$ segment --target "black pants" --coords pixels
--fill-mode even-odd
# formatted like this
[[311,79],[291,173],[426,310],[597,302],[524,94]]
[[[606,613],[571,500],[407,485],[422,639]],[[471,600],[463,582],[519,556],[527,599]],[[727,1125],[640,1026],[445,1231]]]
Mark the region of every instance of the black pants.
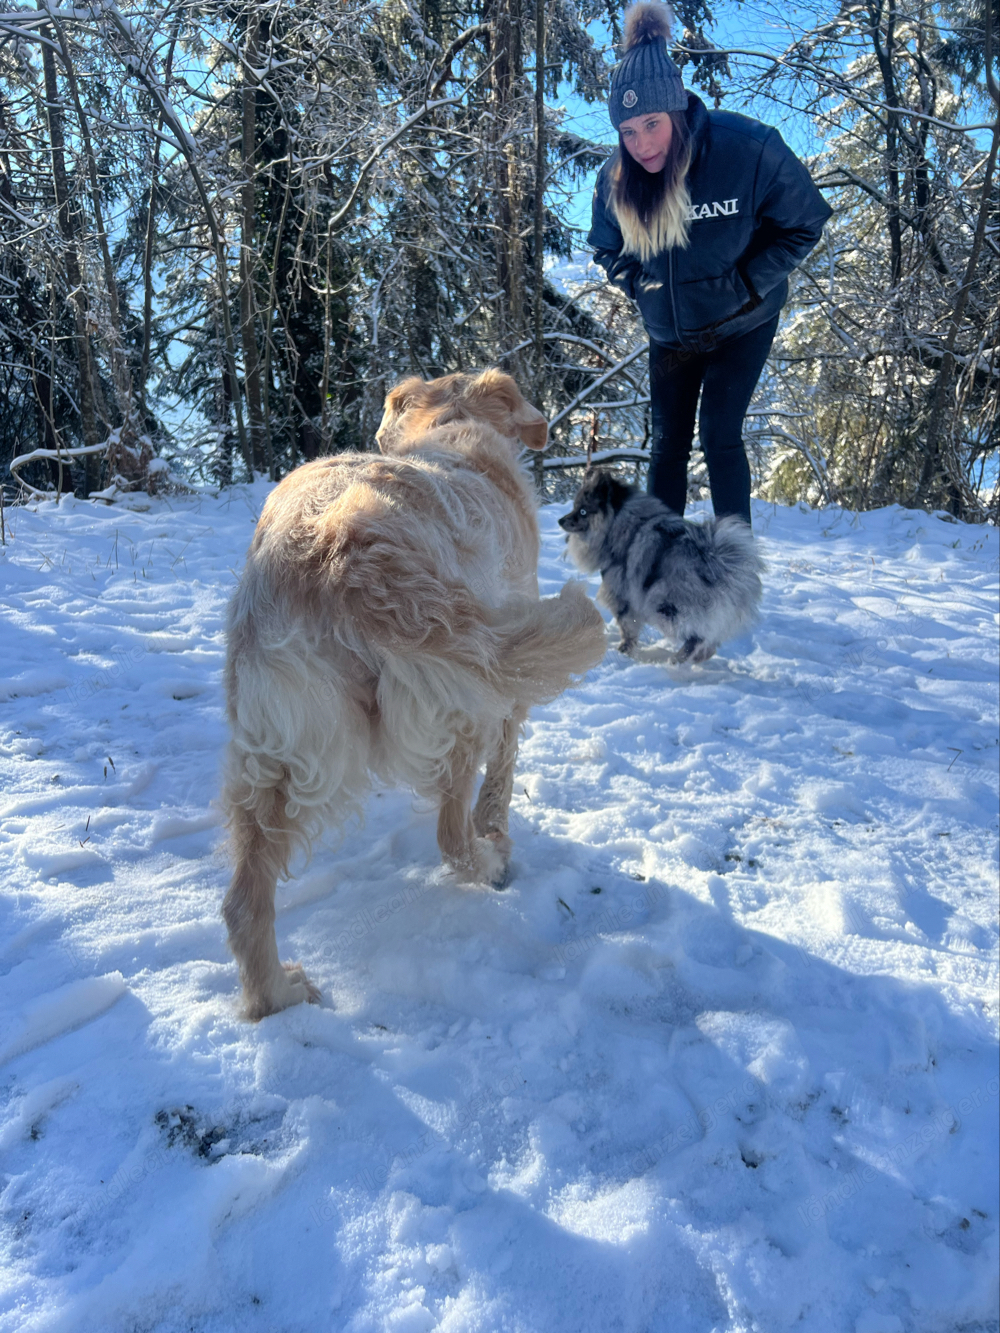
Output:
[[766,360],[778,323],[778,316],[734,340],[703,350],[672,349],[650,342],[650,368],[652,437],[647,490],[679,514],[684,512],[687,493],[687,470],[693,439],[698,398],[701,391],[699,435],[708,470],[715,516],[736,515],[750,523],[750,473],[742,438],[744,416]]

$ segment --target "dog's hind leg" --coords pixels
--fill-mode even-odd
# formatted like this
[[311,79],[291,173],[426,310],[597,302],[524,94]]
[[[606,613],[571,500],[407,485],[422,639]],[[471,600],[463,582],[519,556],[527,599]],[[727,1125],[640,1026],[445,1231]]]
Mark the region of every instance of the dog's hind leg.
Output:
[[480,836],[490,838],[496,842],[499,850],[509,855],[510,843],[508,837],[509,811],[520,728],[527,715],[527,707],[518,706],[509,718],[505,720],[497,747],[488,762],[485,776],[473,814],[474,828]]
[[442,788],[437,833],[438,844],[444,860],[463,882],[501,884],[505,881],[510,843],[505,833],[493,833],[478,838],[471,811],[471,800],[479,759],[478,747],[467,739],[458,739],[450,755],[448,781]]
[[638,637],[642,627],[642,621],[627,604],[623,604],[615,611],[615,616],[621,635],[621,641],[618,646],[618,652],[627,655],[631,655],[638,644]]
[[318,1002],[321,993],[309,982],[300,964],[280,962],[276,943],[274,898],[278,876],[284,870],[289,852],[291,827],[285,812],[285,797],[279,790],[274,790],[267,810],[261,810],[260,794],[253,810],[232,802],[232,839],[236,869],[222,908],[228,930],[230,947],[238,963],[243,988],[245,1016],[254,1021],[303,1001]]

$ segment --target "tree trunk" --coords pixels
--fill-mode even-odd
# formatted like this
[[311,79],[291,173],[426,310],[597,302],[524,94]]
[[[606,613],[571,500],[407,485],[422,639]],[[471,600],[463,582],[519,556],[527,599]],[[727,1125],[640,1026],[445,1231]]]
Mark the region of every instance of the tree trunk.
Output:
[[[36,447],[56,451],[60,445],[53,425],[52,404],[54,388],[51,375],[38,365],[40,352],[44,354],[37,332],[46,322],[34,299],[24,263],[12,245],[11,250],[11,271],[15,283],[18,318],[22,332],[19,349],[30,372],[33,389],[33,410],[36,428]],[[14,192],[10,155],[4,150],[0,155],[0,201],[10,212],[16,212],[18,200]],[[58,493],[71,488],[67,468],[55,458],[48,461],[51,478]],[[0,127],[9,137],[9,124],[0,121]],[[15,336],[11,329],[8,334],[14,343]],[[50,357],[54,341],[50,340]]]
[[[954,483],[945,480],[946,469],[942,465],[941,435],[945,412],[955,370],[954,350],[984,241],[992,199],[991,184],[1000,145],[1000,116],[993,124],[991,148],[985,171],[976,229],[963,283],[957,294],[950,321],[948,335],[935,389],[925,446],[925,460],[920,486],[921,493],[933,504],[943,485],[950,495],[954,490]],[[985,68],[987,88],[994,105],[1000,110],[1000,92],[993,69],[993,53],[994,25],[993,0],[985,0]]]
[[890,0],[886,20],[886,37],[883,45],[880,29],[882,14],[881,3],[875,8],[870,9],[872,43],[881,75],[886,103],[886,176],[889,205],[887,209],[887,223],[890,241],[891,287],[897,289],[902,277],[902,235],[900,211],[899,124],[899,103],[893,67],[896,13],[894,0]]
[[[535,405],[541,409],[544,401],[545,361],[544,319],[544,243],[546,150],[545,133],[544,79],[545,69],[545,0],[535,0],[535,116],[534,213],[534,289],[533,296]],[[535,487],[541,493],[544,477],[543,456],[540,450],[534,456]]]
[[[522,188],[518,145],[516,100],[522,75],[521,0],[493,0],[491,22],[491,47],[497,59],[492,69],[493,118],[492,170],[496,201],[497,230],[496,235],[498,342],[500,351],[522,342],[525,328],[523,293],[523,247],[520,237]],[[521,367],[513,363],[510,367],[516,375]]]
[[255,470],[264,472],[267,462],[260,354],[257,341],[254,294],[254,237],[256,217],[256,108],[257,90],[249,71],[255,67],[258,56],[259,20],[249,13],[242,92],[242,228],[240,252],[240,286],[239,290],[240,326],[249,421],[250,445]]
[[132,417],[132,389],[131,376],[124,352],[118,291],[106,228],[104,223],[98,172],[88,118],[82,105],[69,47],[62,25],[58,22],[54,24],[59,41],[62,61],[67,82],[80,130],[91,193],[91,204],[103,263],[111,326],[107,337],[118,406],[127,428]]
[[976,229],[963,283],[957,294],[949,325],[948,333],[935,387],[925,445],[925,460],[918,493],[925,503],[935,507],[945,500],[953,511],[958,500],[954,481],[947,476],[947,467],[942,458],[942,438],[945,418],[956,366],[955,347],[974,279],[985,236],[990,209],[993,202],[991,188],[1000,142],[1000,120],[994,126],[990,153],[987,161]]
[[[153,290],[152,270],[155,245],[157,211],[156,206],[156,190],[159,171],[161,140],[158,134],[153,137],[153,143],[143,264],[143,324],[140,368],[139,407],[144,431],[148,415],[147,392],[151,353]],[[174,54],[181,21],[179,14],[175,21],[164,68],[163,83],[165,93],[169,95]],[[157,114],[157,130],[163,130],[163,115]]]
[[[42,51],[47,123],[49,134],[53,187],[59,225],[65,244],[65,272],[74,314],[78,375],[77,398],[81,417],[84,446],[100,444],[102,432],[97,413],[94,380],[94,369],[89,336],[89,306],[83,282],[77,239],[76,217],[71,207],[65,160],[65,141],[53,46],[44,43]],[[84,474],[83,495],[98,487],[100,471],[99,455],[89,453],[81,460]],[[47,29],[46,33],[51,43],[53,34]]]
[[[153,293],[153,280],[152,276],[156,215],[156,189],[159,170],[160,140],[158,136],[154,140],[149,186],[147,220],[143,264],[143,322],[139,393],[140,412],[144,430],[148,412],[147,395],[151,350]],[[158,126],[162,128],[162,116],[158,121]]]

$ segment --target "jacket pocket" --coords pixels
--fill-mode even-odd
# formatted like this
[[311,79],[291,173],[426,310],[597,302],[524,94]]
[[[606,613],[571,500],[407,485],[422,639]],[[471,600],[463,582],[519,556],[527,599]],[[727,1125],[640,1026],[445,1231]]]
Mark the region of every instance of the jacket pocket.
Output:
[[678,289],[678,314],[683,334],[693,334],[713,329],[742,314],[754,309],[761,302],[750,290],[735,267],[718,277],[694,280],[681,284]]
[[631,300],[636,300],[638,287],[641,280],[641,270],[637,261],[620,254],[607,269],[609,280],[627,295]]
[[667,287],[663,280],[643,269],[636,275],[634,297],[647,332],[655,338],[662,339],[672,327],[669,309],[669,295]]

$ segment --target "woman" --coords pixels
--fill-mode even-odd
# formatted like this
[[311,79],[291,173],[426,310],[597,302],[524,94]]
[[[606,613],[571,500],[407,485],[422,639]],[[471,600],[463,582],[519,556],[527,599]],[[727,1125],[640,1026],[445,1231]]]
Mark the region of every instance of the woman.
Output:
[[666,52],[672,15],[665,4],[643,1],[626,14],[623,59],[613,72],[608,112],[619,133],[619,148],[600,172],[594,196],[590,243],[609,280],[637,302],[650,340],[652,441],[647,490],[681,515],[685,508],[688,466],[699,394],[701,390],[699,429],[716,516],[738,515],[750,524],[750,474],[742,440],[743,419],[775,334],[790,272],[813,249],[831,212],[804,167],[774,129],[739,114],[710,110],[683,87],[680,73]]

